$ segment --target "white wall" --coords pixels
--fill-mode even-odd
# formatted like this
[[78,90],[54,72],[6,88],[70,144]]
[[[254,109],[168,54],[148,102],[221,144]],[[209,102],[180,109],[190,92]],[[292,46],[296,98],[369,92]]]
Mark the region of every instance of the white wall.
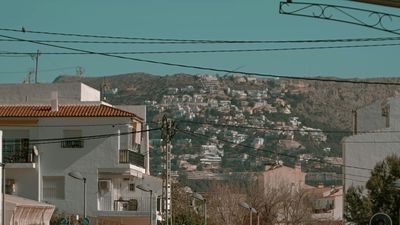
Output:
[[357,130],[360,132],[375,130],[381,129],[386,127],[386,122],[385,117],[382,116],[382,101],[380,100],[358,110],[357,111]]
[[[41,144],[35,144],[39,150],[41,159],[41,163],[40,167],[42,176],[65,176],[65,200],[42,199],[56,205],[58,209],[71,213],[82,213],[83,209],[83,182],[72,178],[67,175],[70,171],[77,171],[81,172],[83,176],[87,178],[87,214],[90,216],[97,213],[98,168],[110,169],[121,168],[121,172],[127,166],[119,164],[119,152],[118,145],[122,149],[128,149],[123,143],[118,144],[118,136],[113,137],[89,140],[84,140],[84,148],[61,148],[61,143]],[[82,129],[82,135],[117,134],[119,129],[122,133],[127,131],[127,125],[112,125],[115,124],[125,124],[131,122],[130,118],[41,118],[36,127],[21,127],[21,129],[29,129],[29,135],[31,140],[55,138],[63,137],[63,129]],[[9,176],[14,175],[17,179],[25,181],[24,186],[28,188],[32,186],[29,182],[37,182],[32,180],[34,176],[27,173],[18,173],[12,174],[10,171]],[[23,192],[25,196],[37,199],[36,191],[33,188]],[[7,133],[7,127],[0,127]],[[95,126],[81,126],[83,125],[97,125]],[[97,126],[100,124],[107,124],[103,126]],[[121,136],[122,140],[127,136]]]
[[0,104],[33,104],[37,103],[46,104],[50,104],[51,92],[58,91],[59,103],[61,104],[85,102],[91,101],[94,102],[100,102],[100,93],[99,91],[84,84],[80,83],[56,83],[54,84],[0,84]]
[[[357,118],[358,131],[368,133],[362,133],[348,137],[343,142],[343,156],[346,167],[344,167],[345,179],[345,191],[351,186],[356,186],[360,185],[365,187],[366,182],[370,176],[370,171],[368,169],[372,170],[377,163],[384,160],[388,155],[395,154],[400,155],[400,132],[392,132],[400,129],[400,97],[395,97],[375,102],[357,111]],[[389,127],[386,127],[386,118],[382,114],[382,107],[386,105],[390,105],[389,116]],[[366,168],[366,169],[359,169],[354,167]]]
[[334,215],[333,215],[335,220],[342,220],[343,218],[343,193],[342,191],[342,195],[335,196],[335,200],[334,205],[335,203],[334,210]]
[[81,84],[81,91],[80,93],[81,97],[81,101],[100,101],[100,91],[97,90],[89,86],[82,83]]
[[[87,215],[94,215],[97,211],[98,168],[117,168],[120,166],[119,161],[118,137],[115,136],[102,139],[85,140],[83,149],[76,148],[72,149],[67,149],[61,148],[60,143],[43,145],[38,146],[41,150],[42,176],[55,176],[62,175],[66,176],[65,189],[65,201],[58,200],[52,201],[57,207],[73,213],[80,213],[83,211],[82,204],[82,195],[78,195],[83,192],[83,186],[82,181],[77,180],[67,176],[70,171],[79,171],[83,176],[87,178]],[[113,127],[112,125],[94,126],[82,127],[82,136],[92,135],[117,133],[119,129],[123,132],[127,132],[127,125],[118,125]],[[64,123],[69,124],[94,124],[129,123],[131,119],[127,118],[106,119],[108,118],[78,119],[65,119]],[[40,134],[39,138],[55,136],[58,137],[62,136],[62,129],[56,128],[49,128]],[[56,124],[56,119],[45,119],[42,124]],[[128,147],[121,143],[121,149],[125,149]],[[125,134],[121,139],[127,138]]]
[[[396,132],[388,132],[386,133],[368,133],[352,136],[345,139],[343,143],[343,154],[345,166],[345,189],[347,190],[351,185],[356,186],[360,185],[365,187],[366,182],[370,176],[370,172],[378,162],[383,161],[388,155],[395,154],[400,155],[400,133]],[[388,131],[387,129],[381,131]],[[365,169],[358,169],[360,168],[367,168]]]
[[38,170],[37,169],[33,169],[11,168],[7,168],[7,165],[6,168],[6,173],[5,175],[6,179],[13,179],[15,180],[16,188],[14,195],[34,200],[39,200],[38,180],[39,180],[38,174]]

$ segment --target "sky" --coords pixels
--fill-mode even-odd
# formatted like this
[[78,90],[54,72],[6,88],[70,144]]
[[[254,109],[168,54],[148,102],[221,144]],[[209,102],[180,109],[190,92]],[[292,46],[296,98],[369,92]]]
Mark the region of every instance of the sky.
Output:
[[[360,26],[331,21],[279,14],[279,0],[254,0],[250,1],[236,0],[174,0],[162,1],[148,0],[144,1],[132,0],[107,1],[103,0],[70,0],[66,1],[52,0],[3,0],[0,10],[0,28],[20,29],[24,26],[25,30],[114,36],[181,39],[240,40],[288,40],[385,37],[397,37],[393,34]],[[234,70],[258,73],[297,76],[334,76],[342,78],[396,77],[400,75],[398,64],[400,46],[353,48],[314,50],[224,53],[183,54],[158,54],[124,55],[130,57],[189,65]],[[84,76],[90,77],[112,75],[136,72],[143,72],[158,75],[181,73],[200,74],[214,74],[216,72],[167,66],[107,57],[99,55],[43,55],[39,57],[38,82],[52,82],[59,74],[76,74],[76,66],[85,68]],[[208,50],[221,49],[259,49],[341,45],[336,43],[322,44],[201,44],[168,45],[148,44],[86,44],[54,43],[59,45],[97,52],[140,51]],[[30,71],[35,68],[35,61],[28,55],[0,55],[0,83],[21,83]],[[68,52],[72,51],[43,46],[32,43],[0,41],[0,52]],[[47,40],[102,40],[73,37],[56,36],[0,31],[0,35],[4,35],[26,39]],[[327,3],[386,12],[400,15],[400,9],[372,5],[347,1],[326,1],[320,0],[319,3]],[[392,40],[391,42],[345,43],[346,45],[361,44],[400,43]],[[400,25],[400,21],[394,19],[390,26]]]

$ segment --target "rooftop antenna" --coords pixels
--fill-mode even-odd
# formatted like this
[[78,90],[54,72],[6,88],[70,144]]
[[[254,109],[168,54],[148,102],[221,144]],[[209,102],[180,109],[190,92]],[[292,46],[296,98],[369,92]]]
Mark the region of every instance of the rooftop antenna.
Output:
[[36,72],[34,70],[30,70],[26,76],[22,83],[27,84],[25,83],[31,84],[32,75]]
[[81,77],[83,77],[81,76],[85,73],[85,69],[81,66],[77,66],[76,69],[76,76]]
[[35,84],[37,83],[38,73],[38,63],[40,54],[38,49],[36,53],[37,54],[30,54],[31,57],[33,61],[34,59],[35,61]]

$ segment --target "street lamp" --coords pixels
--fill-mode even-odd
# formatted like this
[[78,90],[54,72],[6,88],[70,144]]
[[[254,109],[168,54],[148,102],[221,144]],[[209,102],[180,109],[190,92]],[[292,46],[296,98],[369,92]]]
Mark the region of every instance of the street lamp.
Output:
[[207,225],[207,214],[206,199],[200,194],[195,192],[194,194],[193,192],[192,196],[191,194],[192,198],[202,201],[204,205],[204,225]]
[[84,185],[84,212],[83,210],[84,220],[86,217],[86,178],[82,176],[82,174],[81,173],[76,171],[71,171],[73,172],[68,173],[69,176],[76,179],[81,180],[83,181]]
[[139,189],[145,192],[150,192],[150,225],[152,225],[152,196],[153,190],[151,189],[147,186],[145,186],[141,184],[137,185],[136,187]]
[[250,214],[250,225],[252,225],[252,214],[255,213],[257,214],[257,225],[259,225],[259,214],[256,209],[250,206],[246,203],[245,202],[241,202],[240,201],[239,206],[248,210],[249,210]]

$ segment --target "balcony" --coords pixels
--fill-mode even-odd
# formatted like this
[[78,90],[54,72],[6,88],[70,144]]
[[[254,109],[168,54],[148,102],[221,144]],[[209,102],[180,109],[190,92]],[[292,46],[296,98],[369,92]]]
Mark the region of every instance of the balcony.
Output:
[[31,146],[29,146],[29,139],[4,139],[3,142],[3,162],[8,164],[11,163],[35,163],[35,158],[33,152],[33,150]]
[[119,153],[119,163],[126,164],[130,164],[143,168],[145,168],[144,155],[141,154],[132,150],[120,150]]

